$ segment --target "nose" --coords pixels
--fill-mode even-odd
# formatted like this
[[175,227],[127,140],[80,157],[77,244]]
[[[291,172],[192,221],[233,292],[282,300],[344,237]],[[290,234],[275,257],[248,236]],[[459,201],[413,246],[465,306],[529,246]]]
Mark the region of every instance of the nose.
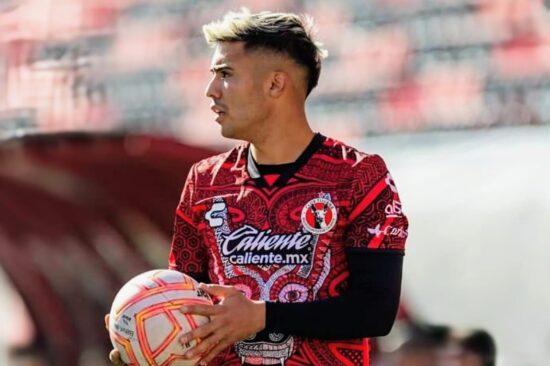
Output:
[[208,83],[205,91],[206,97],[214,99],[220,99],[221,97],[221,91],[219,79],[218,79],[215,74]]

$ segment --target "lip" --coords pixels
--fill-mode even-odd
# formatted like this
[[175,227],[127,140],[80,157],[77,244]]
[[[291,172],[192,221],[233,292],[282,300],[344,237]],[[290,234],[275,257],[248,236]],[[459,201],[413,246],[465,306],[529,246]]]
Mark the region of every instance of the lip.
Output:
[[217,104],[212,103],[210,106],[210,110],[215,113],[217,114],[217,116],[215,120],[216,122],[221,123],[222,118],[227,114],[226,109]]
[[225,115],[227,113],[223,112],[216,112],[217,116],[215,120],[216,122],[221,123],[221,120]]
[[226,113],[225,109],[224,109],[218,105],[214,104],[213,103],[210,107],[210,108],[217,116],[215,120],[216,122],[220,123],[222,118],[224,117]]
[[213,112],[217,114],[224,113],[225,113],[225,109],[216,104],[212,104],[211,103],[210,108]]

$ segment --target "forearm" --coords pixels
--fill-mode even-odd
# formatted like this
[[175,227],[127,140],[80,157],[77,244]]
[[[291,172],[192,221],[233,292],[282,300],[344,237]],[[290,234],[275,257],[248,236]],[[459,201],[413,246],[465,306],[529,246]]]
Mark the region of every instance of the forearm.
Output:
[[374,254],[381,257],[373,257],[366,259],[362,256],[356,257],[350,256],[350,265],[353,269],[354,274],[350,278],[350,290],[341,296],[307,303],[276,303],[270,302],[266,304],[266,332],[284,333],[320,339],[345,339],[382,336],[387,334],[391,329],[398,308],[400,294],[403,256],[399,255],[387,254]]

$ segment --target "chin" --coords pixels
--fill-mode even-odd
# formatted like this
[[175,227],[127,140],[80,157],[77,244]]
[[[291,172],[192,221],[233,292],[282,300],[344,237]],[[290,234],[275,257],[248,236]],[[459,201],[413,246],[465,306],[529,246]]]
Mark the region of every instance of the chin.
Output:
[[226,138],[240,140],[246,140],[246,138],[244,136],[233,129],[225,128],[222,125],[221,131],[221,135]]
[[227,129],[226,129],[222,127],[221,130],[221,135],[226,138],[233,139],[239,139],[239,138],[235,132],[235,131]]
[[220,132],[222,136],[228,138],[232,138],[233,133],[232,132],[232,131],[222,126]]

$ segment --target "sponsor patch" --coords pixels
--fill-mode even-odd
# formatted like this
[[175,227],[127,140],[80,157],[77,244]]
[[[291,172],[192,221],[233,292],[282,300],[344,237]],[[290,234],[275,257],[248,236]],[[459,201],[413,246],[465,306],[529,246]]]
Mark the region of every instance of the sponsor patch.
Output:
[[259,265],[267,265],[271,264],[284,265],[307,265],[311,264],[311,257],[314,237],[310,234],[302,231],[286,234],[273,234],[271,229],[265,230],[259,230],[251,225],[246,225],[226,235],[222,235],[223,241],[220,247],[221,254],[228,259],[231,264],[240,265],[252,264]]
[[396,236],[403,239],[407,238],[408,235],[408,231],[401,227],[385,226],[381,227],[380,223],[374,228],[367,228],[368,232],[376,237],[378,237],[381,235],[392,236]]

